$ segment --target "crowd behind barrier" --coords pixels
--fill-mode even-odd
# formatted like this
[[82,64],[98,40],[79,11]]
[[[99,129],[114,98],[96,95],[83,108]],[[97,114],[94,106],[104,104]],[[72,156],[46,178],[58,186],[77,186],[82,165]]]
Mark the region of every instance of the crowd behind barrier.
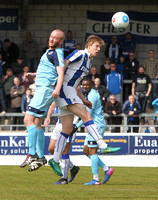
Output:
[[[0,124],[0,131],[8,131],[12,132],[15,131],[13,127],[21,128],[20,129],[20,131],[26,131],[25,126],[24,124],[12,124],[11,118],[16,116],[17,117],[23,117],[25,116],[21,113],[6,113],[5,118],[8,118],[6,119],[4,119],[4,115],[3,117],[1,113],[0,116],[1,119]],[[123,133],[127,133],[127,128],[128,130],[129,126],[131,127],[131,133],[133,132],[133,128],[137,126],[136,125],[127,125],[127,115],[123,114],[120,114],[115,116],[116,118],[119,117],[123,117],[122,124],[118,125],[110,125],[106,124],[106,132],[111,132],[111,129],[115,127],[121,127],[121,132]],[[152,113],[143,113],[138,116],[140,117],[145,117],[150,121],[150,125],[151,127],[155,127],[156,131],[157,134],[158,132],[158,123],[156,124],[154,124],[154,117],[158,117],[158,114]],[[55,126],[55,119],[46,129],[43,125],[45,132],[53,132],[53,130]],[[146,127],[148,126],[140,123],[141,124],[137,125],[138,128],[142,127]],[[104,112],[105,119],[108,119],[106,118],[111,116],[105,113]],[[54,113],[52,116],[52,118],[58,116],[59,115]],[[81,129],[78,131],[81,132],[80,130],[85,131],[85,129]],[[4,121],[6,120],[6,122]],[[83,125],[82,127],[84,127]]]

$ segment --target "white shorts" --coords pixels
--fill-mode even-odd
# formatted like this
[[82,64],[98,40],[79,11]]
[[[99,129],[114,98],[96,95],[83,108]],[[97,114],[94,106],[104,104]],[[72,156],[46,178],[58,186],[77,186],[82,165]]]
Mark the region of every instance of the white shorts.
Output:
[[64,85],[63,85],[60,92],[60,98],[59,96],[56,100],[56,104],[59,108],[59,116],[62,116],[72,114],[72,112],[70,112],[67,108],[68,105],[71,105],[76,103],[83,104],[82,100],[78,97],[77,93],[75,88],[70,86]]

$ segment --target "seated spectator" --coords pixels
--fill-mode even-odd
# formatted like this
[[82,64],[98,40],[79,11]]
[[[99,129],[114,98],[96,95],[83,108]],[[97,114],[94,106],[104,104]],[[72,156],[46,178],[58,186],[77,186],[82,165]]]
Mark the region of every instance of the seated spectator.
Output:
[[101,82],[100,78],[95,78],[94,81],[94,87],[93,88],[97,90],[98,90],[99,93],[101,98],[103,109],[104,110],[106,102],[107,102],[107,99],[110,94],[110,91],[104,86],[106,85],[102,85]]
[[113,37],[112,35],[111,42],[108,43],[105,49],[105,57],[109,57],[113,63],[114,62],[117,63],[119,58],[122,53],[122,48],[121,44],[117,41],[117,36],[114,35]]
[[96,78],[100,78],[101,82],[101,84],[105,84],[104,83],[102,79],[100,74],[96,72],[98,71],[97,70],[96,67],[92,66],[90,70],[90,73],[86,76],[89,78],[93,81],[94,84],[94,79]]
[[132,34],[129,32],[125,34],[125,37],[122,43],[122,56],[123,54],[124,58],[129,57],[129,53],[131,52],[135,52],[136,44],[132,38]]
[[14,81],[15,75],[14,77],[12,69],[8,68],[6,74],[3,78],[2,82],[4,90],[5,100],[6,105],[7,109],[7,112],[10,112],[11,108],[11,103],[10,88],[14,85]]
[[104,79],[106,87],[110,92],[112,94],[116,96],[116,100],[120,102],[122,102],[122,96],[121,92],[123,83],[123,79],[121,74],[119,74],[116,70],[116,65],[113,61],[110,65],[110,73],[106,75],[105,76],[105,81]]
[[156,130],[154,126],[153,128],[152,124],[151,126],[148,120],[145,120],[143,125],[145,125],[145,128],[144,126],[139,128],[139,133],[156,133]]
[[[11,104],[12,112],[15,113],[21,113],[21,104],[22,96],[25,92],[25,87],[21,85],[20,86],[20,82],[19,78],[15,77],[14,80],[14,86],[12,86],[10,90],[11,100]],[[13,117],[13,122],[11,123],[16,124],[23,124],[23,120],[22,117]],[[13,130],[16,130],[16,127],[13,127]],[[19,123],[18,121],[19,119]],[[21,129],[20,127],[19,129]]]
[[9,39],[5,39],[4,41],[5,51],[5,60],[7,64],[9,64],[15,62],[16,62],[17,59],[19,55],[19,49],[18,45],[13,42],[12,43]]
[[28,87],[31,89],[32,92],[31,93],[34,97],[34,93],[36,89],[35,80],[35,76],[33,79],[33,83]]
[[68,29],[66,38],[63,43],[64,53],[64,57],[65,57],[70,54],[70,53],[76,49],[76,39],[75,41],[72,37],[72,31],[69,30]]
[[[135,99],[134,95],[129,95],[129,99],[126,101],[125,102],[123,105],[122,112],[127,115],[128,115],[127,121],[127,125],[139,125],[139,114],[142,112],[141,109],[140,103]],[[133,132],[139,133],[138,132],[138,127],[134,126],[133,128]],[[131,132],[131,127],[129,127],[127,131],[127,132]]]
[[[115,95],[110,95],[110,101],[107,102],[105,106],[105,113],[106,113],[113,116],[107,117],[107,123],[110,125],[121,125],[122,123],[122,117],[114,117],[117,115],[121,113],[122,113],[122,107],[120,102],[116,100],[116,99]],[[120,127],[112,127],[111,132],[120,132]]]
[[23,85],[25,88],[26,89],[33,83],[33,79],[30,77],[25,75],[29,72],[29,67],[28,66],[24,66],[23,68],[23,72],[21,74],[20,73],[18,77],[20,81],[20,85]]
[[100,72],[100,74],[103,81],[105,79],[105,75],[109,73],[110,71],[110,58],[108,57],[106,57],[104,61],[104,63],[105,64],[101,65]]
[[[155,113],[158,113],[158,98],[156,98],[152,103],[152,105],[155,109]],[[154,119],[154,124],[157,125],[156,130],[157,134],[158,132],[158,123],[157,116],[155,116]]]
[[119,59],[119,61],[116,65],[116,71],[120,73],[122,76],[124,80],[125,77],[125,62],[124,64],[125,60],[124,57],[121,55]]
[[12,63],[11,66],[12,69],[15,76],[19,76],[19,74],[21,74],[23,72],[24,62],[22,57],[18,57],[16,62]]
[[[144,67],[142,66],[140,66],[138,70],[138,74],[134,77],[132,84],[132,95],[135,95],[140,104],[142,112],[145,113],[146,111],[147,101],[151,91],[152,85],[150,77],[144,73]],[[146,118],[142,117],[143,120]]]
[[27,88],[25,94],[23,94],[21,104],[21,111],[25,116],[26,112],[26,111],[30,102],[33,97],[32,93],[31,95],[32,91],[30,88]]
[[77,43],[75,46],[77,50],[82,50],[82,47],[80,43]]
[[37,68],[39,60],[38,59],[38,45],[36,41],[32,39],[32,35],[31,32],[26,32],[26,40],[23,41],[22,46],[22,50],[24,58],[25,63],[29,68],[29,72],[35,72]]

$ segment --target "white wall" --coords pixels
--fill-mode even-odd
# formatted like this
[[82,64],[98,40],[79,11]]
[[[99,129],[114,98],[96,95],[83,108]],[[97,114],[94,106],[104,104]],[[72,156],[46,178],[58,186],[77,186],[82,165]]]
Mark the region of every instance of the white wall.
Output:
[[[39,51],[46,45],[46,41],[50,33],[53,29],[58,28],[62,29],[65,33],[69,30],[71,30],[73,34],[74,39],[76,39],[84,48],[84,40],[86,32],[86,10],[99,11],[112,11],[112,12],[129,10],[140,11],[157,12],[158,8],[158,5],[30,5],[28,15],[28,23],[27,30],[32,32],[33,37],[39,44]],[[25,31],[21,31],[19,27],[19,31],[0,31],[0,39],[9,38],[20,46],[22,41],[25,37]],[[154,49],[156,52],[156,57],[158,57],[158,45],[142,45],[138,44],[136,48],[136,56],[141,63],[144,58],[147,57],[147,53],[149,49]],[[103,63],[104,59],[103,51],[104,51],[105,46],[94,61],[94,65],[98,67]],[[14,8],[18,6],[8,5],[0,5],[1,8]],[[21,11],[19,7],[19,14],[21,19]]]

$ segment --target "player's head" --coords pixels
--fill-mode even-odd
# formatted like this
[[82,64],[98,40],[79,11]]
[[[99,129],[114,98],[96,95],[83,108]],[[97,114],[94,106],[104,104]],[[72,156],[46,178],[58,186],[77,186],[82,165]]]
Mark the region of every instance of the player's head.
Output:
[[99,37],[95,35],[91,35],[87,38],[85,48],[87,49],[90,54],[90,58],[91,58],[97,55],[100,50],[102,45],[104,45],[104,41]]
[[49,48],[51,49],[60,48],[63,42],[65,37],[64,32],[58,29],[55,30],[51,32],[53,33],[50,34],[49,41]]
[[92,88],[93,84],[92,85],[92,80],[89,78],[85,77],[82,81],[82,85],[83,91],[86,95]]

